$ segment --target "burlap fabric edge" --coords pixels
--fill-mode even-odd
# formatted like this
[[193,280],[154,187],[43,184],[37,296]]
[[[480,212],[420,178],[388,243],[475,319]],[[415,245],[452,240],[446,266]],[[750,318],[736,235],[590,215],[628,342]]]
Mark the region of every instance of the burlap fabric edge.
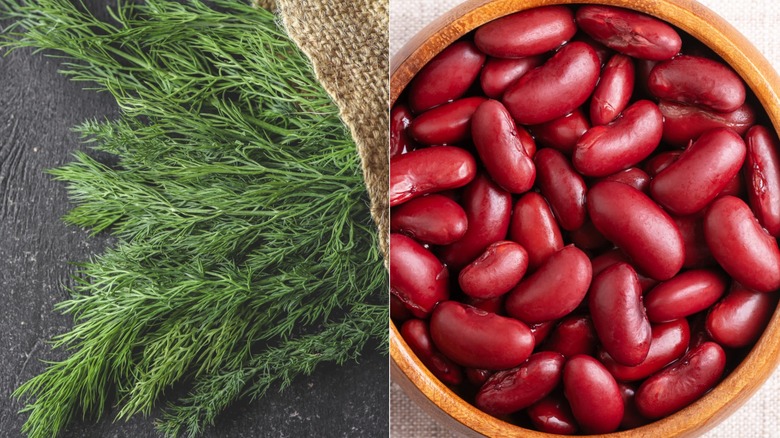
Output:
[[339,108],[341,117],[355,141],[362,165],[363,175],[371,204],[370,210],[378,231],[380,249],[384,259],[388,260],[389,207],[387,202],[389,161],[388,151],[389,137],[388,125],[389,55],[389,0],[255,0],[254,4],[259,7],[275,10],[280,14],[282,22],[291,38],[311,60],[316,76]]

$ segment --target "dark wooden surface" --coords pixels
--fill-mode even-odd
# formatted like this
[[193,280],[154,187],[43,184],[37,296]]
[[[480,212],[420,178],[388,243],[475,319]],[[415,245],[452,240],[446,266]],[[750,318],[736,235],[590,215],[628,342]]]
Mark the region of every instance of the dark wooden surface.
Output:
[[[51,350],[46,341],[55,335],[67,331],[72,323],[70,319],[53,311],[54,304],[67,298],[64,286],[70,284],[71,263],[88,259],[110,243],[105,236],[89,237],[87,232],[65,224],[59,219],[69,208],[64,185],[55,181],[43,171],[70,162],[72,151],[86,149],[69,129],[88,118],[114,117],[118,111],[110,95],[82,90],[82,84],[72,83],[57,73],[58,61],[22,49],[0,59],[0,298],[0,437],[18,437],[26,416],[16,412],[23,406],[9,395],[16,387],[42,370],[44,365],[39,361],[63,358],[63,352]],[[300,378],[283,393],[271,391],[265,398],[251,403],[239,403],[221,416],[217,425],[204,433],[203,437],[383,437],[388,436],[388,358],[370,347],[358,363],[349,363],[341,367],[330,364],[320,366],[312,376]],[[111,414],[97,421],[74,422],[62,436],[67,438],[110,437],[158,437],[153,427],[154,412],[150,418],[136,416],[128,422],[113,422]],[[86,4],[103,5],[103,0],[89,0]]]

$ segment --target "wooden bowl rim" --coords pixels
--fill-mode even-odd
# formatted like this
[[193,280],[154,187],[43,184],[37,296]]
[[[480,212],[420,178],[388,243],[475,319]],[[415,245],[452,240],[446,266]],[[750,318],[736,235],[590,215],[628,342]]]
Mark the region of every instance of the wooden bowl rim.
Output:
[[[391,64],[390,101],[392,106],[414,75],[437,54],[453,42],[482,24],[508,14],[536,7],[558,4],[602,4],[627,8],[646,13],[674,25],[703,43],[724,59],[742,78],[756,96],[769,118],[776,132],[780,126],[780,97],[778,93],[780,78],[762,54],[734,27],[708,8],[693,0],[596,0],[587,2],[570,0],[469,0],[457,6],[431,23],[417,34],[392,57]],[[772,374],[780,356],[780,303],[760,338],[741,363],[717,386],[693,404],[670,416],[638,428],[598,436],[616,438],[660,436],[696,436],[709,430],[744,404]],[[407,346],[394,323],[390,321],[391,376],[413,400],[439,419],[450,419],[448,426],[463,432],[472,432],[492,437],[525,437],[538,438],[554,436],[507,423],[484,413],[462,399],[432,375]],[[446,412],[441,405],[449,406]]]

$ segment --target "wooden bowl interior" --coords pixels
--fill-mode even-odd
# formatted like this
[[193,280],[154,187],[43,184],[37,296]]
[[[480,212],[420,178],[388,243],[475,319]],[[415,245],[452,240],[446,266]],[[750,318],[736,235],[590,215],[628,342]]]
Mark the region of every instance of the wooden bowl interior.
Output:
[[[780,81],[776,72],[756,48],[732,26],[712,11],[695,1],[689,0],[597,0],[588,2],[564,0],[471,0],[460,5],[430,24],[408,42],[391,60],[391,101],[392,105],[417,72],[431,59],[454,41],[486,22],[517,11],[554,4],[605,4],[627,8],[650,14],[675,26],[702,42],[720,56],[741,76],[767,113],[776,132],[780,126],[780,99],[778,92]],[[772,373],[780,356],[780,316],[777,310],[761,337],[744,359],[719,385],[692,405],[670,416],[639,428],[603,435],[607,437],[687,437],[699,435],[717,424],[745,403],[749,398]],[[469,436],[510,437],[547,437],[551,435],[519,427],[487,415],[466,402],[435,378],[410,350],[391,320],[390,329],[391,375],[413,401],[444,425],[454,431]]]

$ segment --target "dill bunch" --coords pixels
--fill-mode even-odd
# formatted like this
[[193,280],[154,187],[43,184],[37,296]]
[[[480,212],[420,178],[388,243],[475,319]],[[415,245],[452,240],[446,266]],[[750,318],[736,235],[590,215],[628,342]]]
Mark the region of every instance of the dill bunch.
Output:
[[22,430],[32,438],[55,437],[74,416],[96,416],[114,408],[119,419],[149,412],[169,388],[186,381],[190,390],[167,406],[157,425],[166,436],[197,435],[238,397],[260,397],[272,387],[282,388],[323,361],[345,362],[356,358],[371,340],[386,348],[388,311],[386,303],[387,275],[382,263],[355,146],[332,101],[315,78],[308,61],[269,12],[235,0],[199,1],[149,0],[139,6],[128,0],[110,11],[110,21],[102,21],[71,0],[0,0],[0,17],[13,23],[4,30],[0,45],[5,51],[29,46],[63,58],[63,74],[114,97],[122,112],[118,120],[88,121],[75,128],[93,148],[116,158],[110,166],[80,151],[73,162],[50,172],[66,184],[74,207],[64,218],[69,224],[116,235],[116,245],[78,266],[70,298],[55,308],[74,317],[74,329],[55,338],[52,346],[68,350],[69,355],[19,387],[13,395],[27,401],[28,418]]

